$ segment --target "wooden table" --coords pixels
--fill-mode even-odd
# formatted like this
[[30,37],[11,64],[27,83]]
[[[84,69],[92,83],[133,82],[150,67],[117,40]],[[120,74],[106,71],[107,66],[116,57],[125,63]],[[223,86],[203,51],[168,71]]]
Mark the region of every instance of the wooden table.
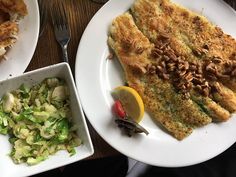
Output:
[[[93,2],[89,0],[67,0],[67,10],[69,21],[71,28],[72,38],[69,44],[68,50],[70,61],[70,65],[72,69],[74,74],[75,59],[78,45],[81,37],[88,23],[93,16],[102,6],[102,4],[98,4]],[[54,37],[52,26],[49,17],[49,21],[43,34],[39,39],[37,47],[35,53],[31,62],[27,69],[27,71],[54,64],[62,61],[61,56],[61,50]],[[89,128],[94,146],[95,152],[93,156],[88,159],[91,159],[99,158],[117,155],[120,154],[110,146],[97,134],[87,120]],[[230,3],[235,4],[235,0],[224,0]]]
[[[90,20],[96,12],[100,9],[102,5],[93,2],[89,0],[67,0],[67,4],[66,9],[68,13],[69,22],[71,29],[71,33],[72,37],[68,47],[68,53],[70,62],[69,63],[71,67],[73,73],[74,73],[75,61],[76,54],[78,45],[79,45],[80,39],[86,27]],[[55,39],[50,18],[49,19],[47,25],[43,34],[39,39],[35,53],[32,60],[27,69],[28,71],[43,67],[61,62],[62,60],[61,56],[62,56],[61,50],[58,44]],[[92,139],[95,151],[94,155],[88,159],[93,159],[111,156],[120,154],[110,146],[101,138],[87,121]]]

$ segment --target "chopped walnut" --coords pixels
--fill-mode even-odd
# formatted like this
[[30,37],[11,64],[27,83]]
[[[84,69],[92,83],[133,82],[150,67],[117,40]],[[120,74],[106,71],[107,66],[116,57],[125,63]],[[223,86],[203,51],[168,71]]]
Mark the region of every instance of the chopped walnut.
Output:
[[213,57],[212,62],[216,64],[219,64],[223,62],[221,58],[219,57]]
[[195,86],[195,90],[204,96],[207,96],[205,97],[209,96],[211,88],[210,87],[207,81],[206,81],[201,84],[199,84]]
[[143,66],[142,66],[139,64],[135,64],[130,66],[134,69],[134,71],[142,74],[146,74],[147,73],[147,69]]
[[139,46],[137,46],[135,50],[136,53],[138,54],[142,54],[144,50],[144,48]]
[[159,59],[161,55],[162,53],[163,55],[163,51],[155,47],[151,52],[151,56],[156,59],[158,58]]
[[187,81],[187,82],[191,82],[193,80],[193,76],[191,72],[187,72],[183,77],[183,79]]
[[208,64],[205,69],[207,70],[205,71],[215,74],[217,74],[217,68],[215,64],[211,62],[211,63]]
[[196,49],[192,49],[193,54],[198,57],[203,55],[207,55],[205,54],[209,51],[203,48],[194,48]]
[[122,43],[124,50],[128,52],[133,51],[138,54],[142,54],[145,49],[136,41],[132,38],[130,37],[126,38],[122,41]]
[[173,61],[177,61],[178,59],[176,55],[175,55],[173,50],[166,50],[164,54],[165,57],[166,55],[166,58],[169,57],[167,58]]
[[157,70],[156,66],[151,64],[148,64],[146,67],[147,73],[154,74],[156,74],[156,70]]
[[174,63],[168,63],[167,66],[167,70],[168,72],[172,72],[175,71],[176,67],[176,64]]
[[159,35],[157,38],[155,45],[157,48],[162,49],[166,48],[169,44],[170,43],[170,39],[168,35],[163,33],[164,34]]
[[[165,80],[169,80],[180,93],[182,93],[184,98],[189,98],[191,89],[194,89],[204,96],[211,97],[212,91],[216,91],[220,89],[214,84],[211,83],[218,83],[217,81],[222,80],[228,80],[233,77],[236,77],[236,61],[232,60],[224,60],[218,56],[214,56],[209,60],[189,62],[185,56],[180,56],[176,55],[175,51],[170,48],[169,41],[169,37],[166,35],[160,35],[158,38],[159,42],[155,43],[155,48],[151,52],[151,56],[155,59],[159,59],[153,61],[157,64],[148,65],[146,68],[148,74],[157,74],[161,78]],[[209,47],[206,43],[200,48],[193,49],[193,53],[197,56],[202,56],[208,53]],[[164,48],[162,48],[163,44],[166,44]],[[197,21],[199,19],[194,19]]]

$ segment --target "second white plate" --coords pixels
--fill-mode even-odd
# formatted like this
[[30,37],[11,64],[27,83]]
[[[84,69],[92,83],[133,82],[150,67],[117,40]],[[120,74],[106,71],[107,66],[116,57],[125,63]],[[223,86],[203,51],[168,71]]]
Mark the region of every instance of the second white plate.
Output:
[[3,80],[12,76],[15,76],[21,74],[25,71],[31,60],[35,50],[37,43],[38,39],[39,27],[39,12],[37,2],[37,0],[25,0],[25,2],[27,6],[28,11],[28,15],[23,18],[25,19],[20,20],[19,25],[19,34],[17,42],[15,43],[11,49],[7,52],[6,56],[7,60],[1,60],[0,63],[0,80]]
[[[234,116],[227,123],[211,124],[202,128],[197,129],[188,137],[182,141],[178,141],[158,127],[146,113],[141,123],[150,133],[148,136],[144,135],[139,135],[131,138],[124,136],[114,122],[113,116],[111,112],[111,108],[113,101],[111,94],[111,90],[115,87],[124,84],[122,69],[116,60],[107,60],[108,53],[107,39],[109,26],[114,18],[128,10],[135,0],[127,0],[123,1],[115,0],[110,0],[93,18],[86,29],[81,40],[78,50],[76,61],[75,71],[76,81],[83,108],[89,120],[98,133],[113,147],[122,153],[132,158],[145,163],[157,166],[174,167],[187,166],[202,162],[214,157],[221,153],[231,146],[236,140],[236,117]],[[236,37],[236,13],[227,5],[223,1],[217,0],[192,0],[191,2],[186,0],[173,0],[196,12],[201,13],[214,23],[221,27],[227,33]]]

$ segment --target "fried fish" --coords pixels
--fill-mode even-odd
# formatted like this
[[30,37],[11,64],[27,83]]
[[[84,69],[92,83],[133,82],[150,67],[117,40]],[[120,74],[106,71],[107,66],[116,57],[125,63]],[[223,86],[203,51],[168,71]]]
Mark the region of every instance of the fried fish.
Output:
[[181,94],[176,93],[172,85],[156,76],[157,75],[152,75],[144,74],[146,70],[145,66],[151,64],[152,60],[149,56],[154,45],[141,33],[134,23],[132,16],[127,13],[118,17],[114,20],[110,29],[110,34],[108,42],[111,47],[115,52],[124,69],[126,79],[129,85],[138,91],[142,97],[147,110],[149,110],[153,118],[163,126],[175,137],[180,140],[187,136],[192,132],[192,128],[196,126],[202,126],[211,122],[211,118],[206,114],[201,109],[196,103],[189,99],[184,101]]
[[[223,33],[220,28],[213,25],[204,17],[190,11],[173,3],[168,0],[137,0],[131,8],[132,16],[133,14],[137,26],[150,41],[157,43],[162,35],[168,36],[170,48],[174,51],[175,55],[180,56],[184,60],[197,63],[202,64],[202,61],[210,61],[210,62],[216,58],[223,60],[230,60],[236,50],[236,44],[235,39],[228,35]],[[221,93],[221,99],[217,99],[218,97],[207,98],[201,98],[202,101],[207,99],[208,104],[203,106],[209,110],[206,112],[216,119],[224,121],[227,120],[231,116],[226,112],[235,112],[236,100],[235,95],[231,93],[232,91],[221,85],[219,90]],[[232,80],[227,80],[227,85],[230,86],[235,85],[234,79]],[[206,80],[207,83],[213,84],[212,80]],[[199,105],[203,105],[200,102],[195,99]],[[227,98],[231,98],[230,105]],[[222,105],[227,110],[222,109]],[[219,104],[214,103],[215,100]],[[225,114],[221,114],[223,110]],[[214,116],[210,114],[214,112]]]
[[154,119],[167,129],[166,130],[176,138],[181,140],[191,134],[194,128],[206,125],[214,121],[226,121],[230,118],[230,114],[236,111],[236,85],[235,81],[236,77],[236,41],[231,36],[226,34],[218,27],[212,24],[204,17],[188,10],[168,0],[136,0],[130,11],[114,19],[109,31],[108,44],[115,52],[124,70],[126,80],[130,86],[137,90],[143,99],[146,108]]

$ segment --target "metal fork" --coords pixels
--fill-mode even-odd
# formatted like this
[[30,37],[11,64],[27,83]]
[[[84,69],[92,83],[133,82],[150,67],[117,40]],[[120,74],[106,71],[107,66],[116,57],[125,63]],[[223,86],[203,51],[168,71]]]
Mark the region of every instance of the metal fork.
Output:
[[66,13],[64,5],[62,0],[56,0],[51,6],[50,13],[51,11],[51,16],[54,29],[54,33],[57,41],[60,45],[62,49],[63,55],[63,61],[69,63],[67,49],[67,47],[71,37],[69,25],[68,25]]

